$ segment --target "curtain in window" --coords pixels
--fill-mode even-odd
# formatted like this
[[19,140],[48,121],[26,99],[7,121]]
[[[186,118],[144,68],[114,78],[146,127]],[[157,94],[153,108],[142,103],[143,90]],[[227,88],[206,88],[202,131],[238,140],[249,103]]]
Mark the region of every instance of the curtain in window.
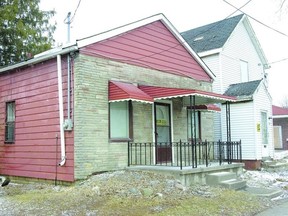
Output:
[[129,107],[128,102],[113,102],[115,103],[110,103],[110,138],[129,138]]
[[15,102],[10,102],[6,104],[6,119],[5,136],[5,141],[8,142],[14,142],[14,138],[15,118]]

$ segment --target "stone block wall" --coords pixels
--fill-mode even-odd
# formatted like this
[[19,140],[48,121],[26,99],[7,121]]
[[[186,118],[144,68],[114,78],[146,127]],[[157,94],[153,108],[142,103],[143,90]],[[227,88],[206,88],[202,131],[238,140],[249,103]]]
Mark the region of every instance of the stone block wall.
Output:
[[[75,109],[74,114],[74,120],[75,170],[75,179],[82,179],[95,172],[123,169],[127,166],[127,143],[109,142],[109,117],[108,86],[109,80],[114,80],[138,84],[155,85],[165,87],[200,89],[207,91],[211,91],[211,83],[196,81],[190,78],[175,75],[155,70],[113,61],[108,59],[97,58],[79,54],[75,60],[74,71],[74,105]],[[152,105],[138,102],[133,102],[133,133],[135,142],[153,141],[153,133]],[[183,108],[181,98],[172,99],[173,113],[173,132],[174,141],[179,141],[183,137],[187,139],[187,130],[186,109]],[[206,130],[205,127],[211,127],[212,121],[212,117],[206,120],[205,116],[205,124],[202,125],[205,136],[209,136],[213,137],[212,130]]]

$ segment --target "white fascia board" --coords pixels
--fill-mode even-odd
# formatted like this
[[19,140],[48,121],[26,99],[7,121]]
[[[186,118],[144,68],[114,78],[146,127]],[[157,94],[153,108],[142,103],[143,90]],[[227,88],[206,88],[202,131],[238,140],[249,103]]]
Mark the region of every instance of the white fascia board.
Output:
[[273,115],[272,117],[273,119],[276,118],[274,119],[279,118],[288,118],[288,115]]
[[158,15],[151,16],[147,18],[136,21],[129,24],[124,25],[107,31],[91,36],[81,39],[77,40],[77,44],[79,48],[81,48],[91,44],[96,43],[103,40],[116,36],[134,29],[148,24],[153,22],[159,20],[163,19],[164,15],[162,14],[156,14]]
[[243,24],[245,27],[249,35],[256,50],[258,54],[262,64],[264,68],[265,69],[269,69],[268,61],[266,57],[259,41],[257,38],[255,33],[246,15],[245,14],[242,20]]
[[201,58],[204,57],[216,54],[220,54],[218,53],[222,52],[223,49],[222,48],[218,48],[216,49],[210,50],[198,53],[198,54]]
[[21,62],[16,64],[11,65],[0,69],[0,73],[15,69],[28,65],[32,65],[37,63],[42,62],[46,60],[51,59],[57,56],[57,55],[61,55],[78,50],[77,46],[69,46],[71,47],[63,48],[58,48],[52,49],[36,55],[35,57],[26,61]]

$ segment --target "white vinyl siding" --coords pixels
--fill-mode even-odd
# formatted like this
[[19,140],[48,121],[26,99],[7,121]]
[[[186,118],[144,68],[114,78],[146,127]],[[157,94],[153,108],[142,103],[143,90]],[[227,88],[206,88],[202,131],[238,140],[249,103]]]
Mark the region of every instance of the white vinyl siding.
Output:
[[215,55],[210,55],[202,58],[202,59],[209,68],[213,73],[216,77],[212,85],[213,91],[213,92],[218,93],[223,93],[221,88],[221,84],[222,76],[220,68],[220,63],[219,54],[213,54]]
[[[230,104],[230,108],[231,134],[231,141],[237,141],[241,140],[242,144],[242,157],[245,161],[245,159],[256,159],[255,150],[255,136],[254,111],[253,102],[247,102],[243,103]],[[222,107],[222,139],[226,141],[227,134],[226,125],[226,121],[225,104]]]
[[[222,76],[221,59],[221,55],[217,54],[213,54],[215,55],[211,55],[201,58],[214,74],[216,77],[212,84],[213,92],[221,94],[225,92],[223,91],[226,90],[222,88]],[[221,132],[221,113],[213,113],[213,120],[214,128],[213,126],[214,134],[213,140],[220,140],[222,139]],[[220,103],[219,106],[221,106]]]
[[[255,116],[255,124],[260,123],[260,132],[256,132],[256,137],[257,157],[259,158],[271,156],[272,158],[274,155],[273,134],[272,110],[272,101],[270,97],[267,93],[267,92],[263,83],[261,83],[257,92],[257,95],[256,93],[254,98]],[[266,111],[267,115],[267,137],[268,141],[266,141],[266,145],[263,145],[263,140],[261,126],[261,113]],[[266,153],[267,155],[264,154]]]
[[241,82],[241,65],[240,60],[247,62],[249,67],[249,81],[262,79],[264,75],[263,70],[263,65],[261,65],[261,61],[245,27],[243,23],[239,23],[239,25],[237,26],[227,42],[226,43],[221,54],[222,54],[223,82],[223,86],[225,90],[230,84],[239,83]]
[[240,68],[241,76],[241,82],[248,82],[249,80],[249,75],[248,62],[241,60],[240,61],[240,66],[241,70]]

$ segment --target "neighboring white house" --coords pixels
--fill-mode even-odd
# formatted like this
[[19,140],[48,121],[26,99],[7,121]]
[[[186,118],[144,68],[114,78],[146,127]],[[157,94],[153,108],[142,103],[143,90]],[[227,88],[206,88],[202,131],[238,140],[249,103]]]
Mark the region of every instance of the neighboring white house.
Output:
[[[183,32],[182,35],[187,42],[198,54],[216,76],[213,86],[213,91],[217,93],[223,93],[237,97],[239,101],[230,105],[231,115],[231,140],[241,139],[242,143],[242,157],[245,163],[246,169],[256,169],[260,167],[260,163],[263,158],[274,156],[273,139],[272,110],[272,99],[268,91],[266,69],[268,69],[267,60],[246,15],[241,14],[237,16]],[[224,117],[226,110],[224,105],[221,106],[221,114],[215,113],[214,120],[214,125],[215,139],[225,140],[227,135],[226,130],[226,121]]]

